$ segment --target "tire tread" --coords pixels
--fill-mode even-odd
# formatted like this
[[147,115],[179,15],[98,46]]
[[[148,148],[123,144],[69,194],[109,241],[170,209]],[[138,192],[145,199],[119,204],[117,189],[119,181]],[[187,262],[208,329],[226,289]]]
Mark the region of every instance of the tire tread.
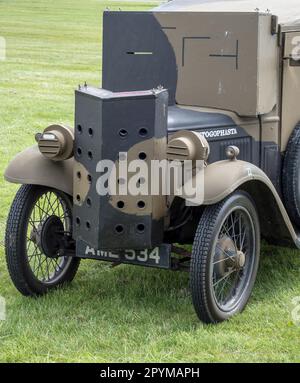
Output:
[[[5,237],[5,251],[7,268],[12,281],[19,292],[25,296],[32,296],[43,295],[56,286],[46,286],[41,284],[33,283],[32,278],[29,277],[27,272],[28,265],[26,264],[27,260],[24,256],[24,250],[20,241],[26,229],[24,226],[29,209],[35,194],[39,192],[40,186],[28,185],[22,185],[18,191],[12,204],[7,221]],[[66,282],[71,282],[74,278],[80,265],[80,259],[73,258],[68,270],[65,275],[63,281],[59,285]]]
[[288,143],[284,159],[283,166],[282,186],[283,192],[284,202],[287,210],[294,223],[300,226],[300,200],[299,191],[297,185],[300,182],[299,177],[300,155],[300,123],[298,123],[295,128],[292,134]]
[[[207,324],[213,324],[218,323],[230,318],[233,314],[242,311],[246,305],[250,296],[256,276],[259,262],[260,244],[260,234],[259,221],[254,202],[249,194],[240,190],[235,192],[222,201],[214,205],[208,206],[204,209],[203,213],[199,221],[194,240],[192,251],[192,256],[190,270],[190,283],[191,287],[193,304],[198,317],[201,321]],[[211,287],[209,283],[208,275],[212,257],[212,250],[216,236],[219,232],[222,217],[226,216],[228,210],[237,200],[244,201],[243,203],[252,211],[252,216],[255,227],[256,245],[256,254],[255,263],[252,270],[251,281],[249,284],[243,300],[232,313],[225,313],[214,308],[215,304],[212,301]]]
[[191,283],[193,294],[193,302],[199,319],[205,323],[216,323],[215,319],[211,316],[207,297],[206,276],[207,264],[209,260],[209,254],[214,231],[217,221],[219,215],[225,202],[212,206],[208,206],[204,211],[200,219],[199,224],[197,229],[193,246],[191,265]]

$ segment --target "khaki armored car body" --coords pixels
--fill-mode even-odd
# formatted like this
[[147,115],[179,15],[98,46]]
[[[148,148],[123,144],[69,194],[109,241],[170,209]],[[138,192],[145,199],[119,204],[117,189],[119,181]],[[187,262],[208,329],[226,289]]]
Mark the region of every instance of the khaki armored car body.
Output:
[[[6,253],[9,272],[17,288],[25,295],[39,295],[74,278],[81,258],[109,261],[116,265],[124,263],[190,272],[193,304],[200,319],[208,324],[220,322],[243,310],[250,297],[258,268],[261,237],[274,244],[300,247],[300,107],[300,5],[294,0],[282,2],[268,0],[220,1],[174,0],[146,12],[105,12],[103,19],[103,64],[102,89],[83,84],[75,93],[75,126],[52,125],[36,137],[37,145],[22,152],[8,166],[5,177],[8,181],[23,184],[13,203],[7,224]],[[191,163],[189,178],[181,180],[178,188],[171,188],[167,194],[157,183],[165,183],[167,176],[152,172],[148,180],[130,170],[126,179],[121,174],[121,166],[138,160],[148,169],[154,163],[172,165],[173,169]],[[114,164],[108,172],[106,182],[117,180],[117,193],[100,193],[106,187],[99,177],[105,172],[103,162]],[[138,193],[120,192],[125,181],[138,187]],[[192,253],[180,245],[193,244]],[[193,196],[187,193],[194,185],[196,192]],[[38,268],[31,262],[39,257]],[[158,192],[153,194],[153,184]]]

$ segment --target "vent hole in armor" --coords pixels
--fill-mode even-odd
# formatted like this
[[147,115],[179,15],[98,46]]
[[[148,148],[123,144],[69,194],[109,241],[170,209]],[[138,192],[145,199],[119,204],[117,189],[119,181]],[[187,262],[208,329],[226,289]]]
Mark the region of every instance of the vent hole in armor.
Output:
[[80,156],[82,155],[82,150],[79,146],[77,149],[77,153],[79,157]]
[[93,129],[91,128],[89,128],[88,132],[89,136],[91,136],[92,138],[93,134]]
[[119,132],[119,136],[122,138],[126,138],[128,134],[128,131],[124,129],[121,129]]
[[137,205],[139,207],[137,208],[144,209],[146,204],[145,203],[145,202],[141,200],[142,201],[138,201]]
[[81,222],[80,218],[78,217],[76,217],[76,225],[79,226],[80,226]]
[[83,130],[81,125],[77,125],[77,129],[78,133],[80,133],[81,134]]
[[79,203],[81,201],[81,197],[78,193],[76,197],[76,198]]
[[79,170],[77,173],[77,177],[80,181],[81,177],[81,173]]
[[144,152],[140,152],[139,155],[139,159],[141,160],[145,160],[147,158],[147,154]]
[[123,209],[125,206],[125,205],[124,201],[119,201],[117,202],[117,206],[119,209]]
[[88,205],[86,206],[91,207],[92,203],[91,199],[89,198],[87,198],[87,202],[86,200],[87,204]]
[[139,131],[139,135],[142,137],[144,137],[148,135],[148,129],[146,128],[141,128]]
[[115,232],[118,234],[122,234],[124,232],[124,228],[123,225],[117,225],[115,228]]
[[93,158],[93,154],[90,150],[88,153],[88,157],[91,161]]
[[91,226],[90,222],[88,221],[87,220],[86,225],[87,230],[90,230]]
[[137,232],[139,233],[143,233],[145,231],[145,227],[144,224],[138,224],[137,227]]
[[87,177],[88,182],[91,184],[92,182],[92,176],[89,174]]

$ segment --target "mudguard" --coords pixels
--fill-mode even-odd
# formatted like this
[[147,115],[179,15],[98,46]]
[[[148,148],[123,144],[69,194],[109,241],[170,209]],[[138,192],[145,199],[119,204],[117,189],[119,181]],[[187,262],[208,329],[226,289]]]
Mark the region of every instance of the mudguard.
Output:
[[11,162],[5,172],[4,176],[7,181],[11,183],[41,185],[57,189],[66,193],[72,196],[73,192],[73,158],[60,162],[56,162],[46,159],[40,152],[37,145],[35,145],[19,153]]
[[201,197],[200,201],[186,197],[182,197],[187,201],[193,204],[200,205],[212,205],[221,201],[232,193],[237,189],[247,191],[252,197],[256,205],[260,218],[262,234],[270,243],[286,245],[295,245],[300,249],[300,240],[299,231],[292,223],[285,208],[280,196],[269,178],[261,169],[250,163],[237,160],[226,160],[213,163],[204,168],[202,171],[204,173],[202,179],[204,188],[203,193],[198,193]]

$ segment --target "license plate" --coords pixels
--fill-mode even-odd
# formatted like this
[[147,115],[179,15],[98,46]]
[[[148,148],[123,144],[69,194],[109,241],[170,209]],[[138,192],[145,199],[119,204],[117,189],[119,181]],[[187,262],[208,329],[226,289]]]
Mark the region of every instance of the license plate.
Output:
[[117,251],[97,250],[89,246],[83,241],[77,241],[77,256],[81,258],[85,258],[96,259],[116,263],[132,264],[137,265],[167,269],[171,268],[171,246],[167,244],[164,244],[153,249],[137,250],[129,249],[127,250]]

